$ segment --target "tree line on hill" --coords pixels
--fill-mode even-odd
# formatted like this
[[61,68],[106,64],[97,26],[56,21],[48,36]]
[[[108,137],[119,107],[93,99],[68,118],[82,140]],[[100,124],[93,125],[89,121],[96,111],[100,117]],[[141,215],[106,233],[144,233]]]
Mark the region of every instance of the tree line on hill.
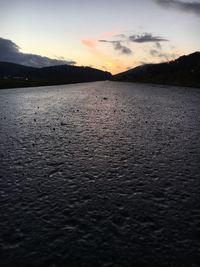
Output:
[[182,86],[200,87],[200,52],[196,52],[189,55],[180,57],[177,59],[169,62],[156,64],[145,64],[113,76],[108,72],[89,67],[74,66],[68,65],[63,65],[39,68],[31,67],[8,62],[0,62],[0,88],[26,87],[33,86],[38,86],[53,85],[74,83],[99,81],[108,80],[117,81],[138,82],[147,83],[164,84]]
[[93,68],[89,67],[83,67],[67,65],[63,65],[47,67],[39,68],[25,66],[13,63],[5,62],[0,62],[0,88],[20,87],[52,85],[85,82],[99,81],[103,80],[107,80],[111,78],[111,73],[103,71]]
[[140,66],[118,74],[112,77],[113,80],[117,81],[140,82],[148,83],[163,84],[182,86],[200,87],[200,52],[196,52],[187,56],[183,56],[173,61],[157,64],[148,64]]

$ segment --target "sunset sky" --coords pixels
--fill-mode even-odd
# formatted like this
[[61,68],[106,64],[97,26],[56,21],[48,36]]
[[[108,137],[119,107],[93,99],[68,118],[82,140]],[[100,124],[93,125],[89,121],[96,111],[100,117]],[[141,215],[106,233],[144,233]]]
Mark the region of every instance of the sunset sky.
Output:
[[[162,0],[142,0],[138,1],[132,0],[42,0],[0,0],[0,61],[10,61],[27,65],[42,66],[65,63],[89,66],[112,72],[114,74],[145,63],[154,63],[166,61],[176,58],[181,55],[191,53],[200,50],[200,36],[199,32],[200,24],[200,1]],[[53,61],[49,59],[58,59]]]

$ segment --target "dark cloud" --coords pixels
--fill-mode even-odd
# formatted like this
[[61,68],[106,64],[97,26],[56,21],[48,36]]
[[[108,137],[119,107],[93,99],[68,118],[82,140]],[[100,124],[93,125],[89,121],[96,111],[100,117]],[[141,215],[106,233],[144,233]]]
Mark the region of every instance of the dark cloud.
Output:
[[140,35],[133,35],[129,36],[129,40],[132,42],[140,43],[153,42],[159,42],[168,41],[168,40],[163,38],[160,36],[154,36],[150,33],[144,33]]
[[132,50],[125,46],[120,43],[124,41],[121,40],[115,41],[102,40],[99,40],[99,42],[111,43],[116,51],[117,50],[118,50],[123,54],[129,55],[132,54]]
[[160,43],[158,42],[157,42],[153,44],[153,47],[150,51],[151,56],[158,56],[158,58],[161,54],[162,56],[162,47]]
[[100,40],[99,41],[99,42],[103,42],[108,43],[106,42],[110,43],[111,42],[103,39],[102,39]]
[[198,15],[200,14],[200,1],[189,1],[171,0],[154,0],[155,2],[164,7],[175,8],[186,12],[190,12],[194,13]]
[[127,47],[123,45],[122,45],[120,41],[113,41],[113,45],[115,50],[119,50],[122,54],[127,54],[128,55],[132,54],[131,48],[130,50],[128,47]]
[[155,45],[157,49],[162,49],[162,47],[160,43],[158,42],[156,42]]
[[152,48],[149,52],[152,57],[155,57],[163,59],[165,61],[169,61],[174,59],[178,57],[178,55],[173,53],[167,53],[160,51],[160,48],[159,50],[153,49]]
[[158,55],[156,55],[160,58],[162,58],[166,61],[170,61],[175,59],[179,56],[181,56],[174,53],[167,53],[161,52],[163,53],[158,53]]
[[64,64],[73,65],[77,63],[74,61],[68,61],[57,59],[53,59],[46,57],[44,57],[39,55],[23,53],[20,52],[20,47],[10,40],[2,38],[0,38],[0,61],[12,62],[15,63],[29,66],[38,67],[45,67],[55,65],[62,65]]

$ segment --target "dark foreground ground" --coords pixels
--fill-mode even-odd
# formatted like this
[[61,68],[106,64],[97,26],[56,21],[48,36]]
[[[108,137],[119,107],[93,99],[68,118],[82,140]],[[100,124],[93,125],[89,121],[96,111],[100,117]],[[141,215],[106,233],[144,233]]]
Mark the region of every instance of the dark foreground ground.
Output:
[[25,88],[0,91],[0,262],[0,266],[67,267],[99,267],[178,266],[200,267],[200,140],[200,90],[194,89],[111,82],[91,83],[35,88]]

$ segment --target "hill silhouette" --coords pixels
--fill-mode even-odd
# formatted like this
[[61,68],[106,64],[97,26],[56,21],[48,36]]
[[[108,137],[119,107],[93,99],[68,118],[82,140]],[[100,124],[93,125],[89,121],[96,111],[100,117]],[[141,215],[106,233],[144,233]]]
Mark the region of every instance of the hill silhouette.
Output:
[[111,78],[111,74],[108,72],[102,71],[94,68],[77,66],[65,65],[37,68],[6,62],[0,62],[0,88],[21,87],[49,85],[63,84],[85,82],[89,82],[96,81],[107,80]]
[[8,62],[0,62],[0,88],[24,87],[35,86],[55,85],[62,84],[97,81],[108,80],[120,81],[137,82],[147,83],[164,84],[182,86],[200,87],[200,52],[196,52],[189,55],[180,57],[176,60],[164,63],[142,65],[137,67],[113,76],[108,72],[89,67],[65,65],[38,68],[26,66]]
[[149,83],[153,83],[173,85],[183,86],[200,87],[200,52],[196,52],[186,56],[182,56],[175,60],[169,62],[157,64],[149,64],[143,65],[115,75],[112,79],[118,81],[140,82]]

